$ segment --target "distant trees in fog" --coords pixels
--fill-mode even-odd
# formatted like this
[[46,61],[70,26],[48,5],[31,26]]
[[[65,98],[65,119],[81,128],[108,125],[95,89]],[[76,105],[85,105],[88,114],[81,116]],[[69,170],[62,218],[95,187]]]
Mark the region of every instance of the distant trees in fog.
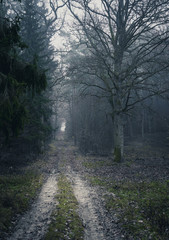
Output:
[[[45,1],[31,0],[20,1],[1,1],[0,6],[0,39],[0,53],[3,57],[1,67],[7,61],[8,70],[4,72],[4,66],[0,70],[0,92],[2,100],[0,104],[0,119],[1,137],[12,135],[12,124],[14,120],[18,126],[17,135],[21,129],[23,134],[37,148],[41,148],[49,138],[56,127],[58,96],[60,101],[60,107],[65,106],[62,102],[66,100],[69,106],[69,119],[67,116],[67,130],[81,151],[104,154],[111,151],[113,145],[115,161],[120,161],[123,156],[124,140],[126,136],[135,136],[139,133],[143,138],[146,133],[161,131],[167,128],[167,117],[168,111],[165,100],[168,96],[169,85],[168,81],[169,71],[168,47],[169,43],[169,8],[167,0],[156,1],[152,0],[113,0],[88,1],[84,0],[49,0],[47,6]],[[63,38],[67,39],[60,52],[55,50],[51,43],[55,31],[59,31]],[[57,10],[67,6],[69,16],[58,18]],[[65,18],[67,25],[62,29]],[[5,107],[7,99],[10,106]],[[17,106],[24,106],[21,111]],[[56,61],[56,54],[60,54]],[[17,76],[23,76],[22,80]],[[7,124],[3,128],[5,120]],[[2,130],[7,129],[5,134]],[[9,40],[5,42],[4,37]],[[16,96],[15,101],[12,99]]]
[[[85,50],[80,52],[78,61],[74,60],[74,74],[78,76],[76,80],[87,88],[93,89],[93,94],[97,95],[99,90],[99,96],[107,98],[108,110],[111,106],[111,117],[113,121],[113,126],[112,130],[113,134],[114,150],[115,160],[119,161],[123,155],[124,135],[124,126],[126,121],[127,115],[134,114],[134,108],[140,109],[140,115],[144,116],[143,104],[147,99],[166,94],[169,88],[168,81],[168,53],[169,33],[168,35],[169,10],[168,1],[164,0],[160,1],[149,0],[147,1],[123,0],[111,1],[107,0],[97,1],[86,1],[68,0],[66,4],[75,21],[73,32],[76,30],[74,45],[79,46]],[[144,129],[144,125],[145,117],[142,117],[142,134]]]

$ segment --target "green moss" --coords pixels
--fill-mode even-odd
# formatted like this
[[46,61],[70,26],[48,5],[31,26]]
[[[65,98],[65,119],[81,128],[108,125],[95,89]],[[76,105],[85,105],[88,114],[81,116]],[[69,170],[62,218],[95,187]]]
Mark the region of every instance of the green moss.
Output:
[[121,149],[117,147],[114,149],[114,161],[118,163],[121,162]]
[[19,213],[21,213],[27,209],[32,198],[35,197],[37,189],[41,186],[42,182],[42,177],[43,176],[32,173],[27,173],[23,175],[20,175],[0,176],[0,226],[0,230],[5,231],[7,231],[10,225],[11,225],[11,221],[14,216]]
[[105,178],[95,177],[88,176],[87,178],[93,186],[97,185],[102,186],[107,186],[107,183]]
[[58,180],[58,185],[59,191],[56,197],[58,204],[55,211],[53,213],[52,217],[52,221],[50,225],[47,233],[45,237],[45,240],[50,240],[63,239],[61,240],[71,239],[78,240],[83,239],[84,231],[82,221],[79,216],[77,212],[78,207],[78,203],[73,193],[73,190],[70,183],[68,181],[65,176],[61,174]]
[[169,240],[169,233],[168,229],[169,223],[169,181],[163,182],[133,182],[129,181],[121,182],[113,182],[108,178],[95,177],[87,176],[87,178],[91,183],[92,185],[105,186],[105,194],[106,206],[108,210],[112,209],[116,213],[117,219],[121,224],[124,229],[126,234],[126,238],[139,239],[146,240],[150,239],[157,240]]
[[99,168],[105,166],[111,166],[113,163],[109,161],[105,160],[106,161],[102,160],[100,161],[91,161],[93,162],[86,161],[82,163],[84,167],[85,166],[87,168]]
[[126,182],[122,182],[113,185],[108,191],[115,193],[115,197],[107,195],[106,199],[107,203],[107,208],[117,210],[119,219],[123,227],[130,236],[130,234],[136,239],[169,239],[169,234],[168,230],[169,222],[169,193],[168,182],[163,183],[155,182],[148,183],[146,182],[140,183]]
[[134,161],[131,159],[129,161],[128,159],[125,163],[125,164],[127,167],[131,167]]
[[84,167],[89,168],[94,168],[95,167],[95,163],[91,162],[84,162],[82,163]]
[[55,154],[56,154],[56,143],[54,141],[48,145],[49,147],[48,154],[52,154],[50,155]]

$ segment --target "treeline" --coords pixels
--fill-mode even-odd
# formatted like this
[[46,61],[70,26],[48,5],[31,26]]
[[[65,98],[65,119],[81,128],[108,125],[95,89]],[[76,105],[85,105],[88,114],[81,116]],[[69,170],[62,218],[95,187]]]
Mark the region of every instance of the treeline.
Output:
[[[87,154],[87,153],[92,154],[106,155],[112,153],[114,144],[113,139],[113,122],[111,114],[111,108],[108,101],[104,98],[100,98],[90,95],[73,95],[70,101],[69,108],[69,114],[67,117],[67,127],[68,137],[74,141],[75,145],[77,145],[82,153]],[[159,142],[160,146],[166,142],[169,135],[169,115],[168,100],[165,100],[158,97],[154,97],[148,100],[139,106],[138,108],[131,111],[129,115],[125,115],[123,119],[124,128],[124,132],[125,146],[129,144],[132,141],[141,142],[149,141],[153,144],[154,143],[158,144]]]
[[[168,50],[169,33],[167,25],[169,21],[168,9],[168,5],[167,1],[158,1],[150,0],[146,1],[118,0],[112,1],[106,0],[98,2],[97,7],[94,0],[88,1],[74,1],[68,0],[66,3],[67,8],[73,19],[69,34],[65,31],[65,35],[69,37],[69,50],[67,60],[68,83],[73,92],[69,102],[70,108],[70,116],[69,127],[75,140],[84,151],[95,151],[97,145],[97,151],[107,151],[106,146],[108,141],[107,149],[111,145],[114,150],[114,159],[119,162],[123,158],[126,136],[136,136],[140,134],[143,136],[149,132],[167,131],[167,126],[168,112],[167,103],[161,99],[168,99],[169,86],[168,82],[169,72]],[[161,106],[165,109],[164,114],[161,114]]]
[[[126,137],[144,136],[148,133],[168,132],[168,98],[169,86],[168,82],[169,72],[168,49],[169,34],[167,26],[169,19],[167,1],[157,2],[153,0],[145,1],[102,1],[96,6],[94,1],[58,1],[52,0],[47,3],[42,0],[23,0],[21,1],[1,1],[0,7],[0,139],[2,144],[8,143],[13,137],[18,136],[23,138],[29,151],[38,150],[43,150],[45,143],[50,139],[57,127],[57,99],[60,98],[60,111],[64,115],[65,98],[69,108],[69,115],[67,119],[67,130],[69,135],[79,147],[82,152],[93,152],[105,154],[114,150],[115,161],[120,161],[123,156]],[[63,13],[61,17],[61,28],[57,26],[64,43],[58,57],[58,63],[56,59],[55,52],[51,42],[56,29],[57,9],[67,8],[68,19]],[[64,29],[64,19],[66,24]]]
[[43,1],[31,0],[25,0],[21,2],[12,1],[8,3],[5,1],[1,1],[0,6],[0,136],[1,148],[5,145],[9,145],[12,140],[19,136],[21,140],[19,144],[24,145],[24,151],[33,152],[31,151],[38,152],[43,150],[45,143],[49,140],[56,129],[57,126],[52,123],[56,122],[53,119],[53,109],[56,108],[56,104],[54,105],[52,99],[54,95],[52,91],[52,87],[57,67],[57,62],[54,58],[54,49],[51,44],[51,39],[55,31],[55,18],[51,16]]

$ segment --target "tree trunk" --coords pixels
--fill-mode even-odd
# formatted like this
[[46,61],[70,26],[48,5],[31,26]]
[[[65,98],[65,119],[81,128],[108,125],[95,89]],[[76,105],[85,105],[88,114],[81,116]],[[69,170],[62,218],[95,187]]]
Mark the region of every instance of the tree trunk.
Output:
[[113,119],[114,129],[114,161],[119,162],[120,162],[123,156],[124,148],[124,129],[123,125],[122,116],[119,114],[115,115],[114,115]]
[[144,138],[145,128],[145,121],[144,110],[142,110],[141,123],[141,134],[142,138]]
[[134,134],[133,133],[133,129],[132,120],[129,116],[128,119],[128,133],[130,138],[132,139]]
[[[39,142],[40,153],[43,153],[45,149],[45,145],[44,138],[43,140],[41,136],[39,140],[40,144]],[[44,123],[44,115],[41,116],[41,122],[43,126]]]

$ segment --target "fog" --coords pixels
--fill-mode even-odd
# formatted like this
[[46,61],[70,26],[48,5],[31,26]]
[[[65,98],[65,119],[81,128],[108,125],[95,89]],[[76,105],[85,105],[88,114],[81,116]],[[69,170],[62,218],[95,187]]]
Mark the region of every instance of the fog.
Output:
[[62,122],[61,127],[61,131],[64,132],[65,132],[66,126],[66,122]]
[[[29,219],[30,229],[33,222],[34,231],[24,231],[23,226],[18,225],[17,237],[22,232],[25,239],[33,239],[36,234],[40,234],[39,238],[49,239],[38,226],[42,226],[56,239],[95,239],[101,236],[101,240],[122,239],[169,239],[168,185],[169,167],[169,12],[168,0],[157,1],[151,0],[138,1],[134,0],[58,0],[34,0],[10,1],[1,0],[0,5],[0,187],[2,195],[0,199],[0,239],[14,239],[15,237],[8,238],[16,226],[17,220],[24,211],[29,210],[29,205],[34,202],[42,186],[50,187],[52,193],[52,206],[45,221],[38,209],[37,226],[35,218]],[[54,184],[44,185],[45,180],[53,176]],[[57,221],[63,220],[63,224],[57,223],[47,229],[51,221]],[[49,221],[52,209],[59,205]],[[36,215],[32,210],[30,216]],[[56,193],[57,201],[53,197]],[[39,204],[43,206],[44,200]]]
[[[76,1],[42,1],[32,0],[30,3],[26,0],[20,3],[2,2],[1,7],[1,16],[9,18],[14,25],[7,25],[6,20],[1,20],[1,26],[7,26],[2,31],[13,26],[17,29],[12,37],[14,46],[6,46],[6,51],[12,53],[11,57],[2,58],[1,67],[0,71],[6,76],[10,73],[22,90],[18,91],[12,79],[7,90],[3,84],[1,90],[2,99],[1,122],[1,134],[2,142],[8,142],[13,136],[19,136],[23,134],[25,138],[30,139],[30,145],[40,151],[45,148],[46,143],[56,135],[58,131],[66,132],[67,137],[74,140],[74,144],[84,153],[105,154],[117,153],[119,160],[123,159],[125,148],[133,139],[140,139],[144,142],[146,137],[160,140],[160,134],[165,135],[163,139],[167,139],[168,129],[168,91],[169,87],[168,80],[169,75],[168,52],[168,32],[167,28],[168,18],[165,0],[162,4],[137,3],[132,1],[115,1],[111,4],[107,1],[91,1],[87,3]],[[15,50],[18,56],[12,69],[9,63],[14,58]],[[16,21],[16,15],[21,16],[20,22]],[[6,112],[2,109],[12,109]],[[155,13],[157,8],[160,14]],[[6,101],[6,90],[8,96]]]

